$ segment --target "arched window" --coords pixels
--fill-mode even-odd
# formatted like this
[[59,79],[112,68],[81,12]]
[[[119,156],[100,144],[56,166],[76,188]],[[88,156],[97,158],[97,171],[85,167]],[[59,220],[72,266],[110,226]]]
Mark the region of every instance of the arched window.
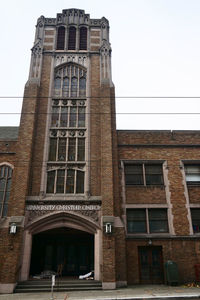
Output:
[[65,28],[64,26],[60,26],[58,29],[57,40],[57,50],[64,50],[65,42]]
[[85,27],[81,27],[80,30],[80,37],[79,46],[79,50],[87,50],[87,28]]
[[77,85],[78,81],[76,77],[72,77],[71,82],[71,97],[77,97]]
[[8,207],[8,202],[10,194],[11,187],[12,173],[12,169],[10,166],[6,165],[1,165],[0,168],[0,217],[4,217],[7,215]]
[[86,94],[86,81],[85,77],[81,77],[79,81],[79,96],[85,96]]
[[76,28],[72,26],[70,28],[69,26],[69,31],[68,46],[68,50],[75,50],[76,48]]

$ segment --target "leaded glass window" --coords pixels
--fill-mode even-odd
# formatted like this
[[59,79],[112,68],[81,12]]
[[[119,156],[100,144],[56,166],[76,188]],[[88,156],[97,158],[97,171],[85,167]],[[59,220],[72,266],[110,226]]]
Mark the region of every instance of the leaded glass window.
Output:
[[87,104],[86,93],[86,70],[76,64],[68,63],[67,65],[55,71],[54,84],[54,96],[52,100],[50,129],[49,134],[49,150],[47,168],[47,193],[54,194],[80,194],[84,193],[86,162],[86,145],[87,135],[86,120],[87,122],[86,113]]
[[11,186],[12,176],[12,168],[7,165],[1,165],[0,168],[0,217],[3,217],[7,216],[8,207],[8,203],[10,195]]

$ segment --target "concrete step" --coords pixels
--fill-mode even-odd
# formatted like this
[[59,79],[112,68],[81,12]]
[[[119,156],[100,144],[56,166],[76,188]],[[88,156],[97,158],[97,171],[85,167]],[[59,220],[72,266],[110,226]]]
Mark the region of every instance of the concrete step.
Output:
[[[67,291],[80,290],[101,290],[102,288],[102,284],[100,281],[88,280],[62,280],[58,281],[57,279],[54,289],[56,291]],[[31,293],[38,292],[50,292],[51,290],[51,280],[27,280],[29,281],[19,282],[17,285],[15,289],[15,293],[24,293],[33,292]]]

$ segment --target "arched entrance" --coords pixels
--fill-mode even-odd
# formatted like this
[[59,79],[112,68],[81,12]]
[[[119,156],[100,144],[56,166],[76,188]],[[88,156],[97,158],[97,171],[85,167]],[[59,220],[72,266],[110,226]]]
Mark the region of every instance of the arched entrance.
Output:
[[40,274],[43,271],[48,270],[57,271],[59,264],[63,264],[63,276],[76,276],[87,273],[89,271],[94,270],[94,275],[96,280],[101,280],[100,268],[101,260],[101,230],[99,224],[85,216],[75,212],[69,211],[71,212],[53,212],[36,218],[25,227],[24,236],[24,242],[21,265],[20,281],[28,280],[30,275]]
[[69,277],[76,277],[94,270],[94,235],[76,229],[63,227],[49,230],[33,235],[32,250],[30,270],[30,276],[36,275],[48,270],[56,272],[61,272],[60,275]]

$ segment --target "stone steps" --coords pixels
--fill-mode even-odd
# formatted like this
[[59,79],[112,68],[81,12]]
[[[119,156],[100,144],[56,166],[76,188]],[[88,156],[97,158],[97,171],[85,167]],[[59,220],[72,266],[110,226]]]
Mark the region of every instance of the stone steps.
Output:
[[[102,288],[102,284],[100,281],[92,280],[59,280],[57,279],[55,283],[54,290],[55,291],[60,291],[87,290],[101,290]],[[15,289],[15,293],[26,293],[33,292],[31,293],[38,292],[50,292],[51,290],[51,280],[27,280],[29,281],[19,282],[18,283]]]

